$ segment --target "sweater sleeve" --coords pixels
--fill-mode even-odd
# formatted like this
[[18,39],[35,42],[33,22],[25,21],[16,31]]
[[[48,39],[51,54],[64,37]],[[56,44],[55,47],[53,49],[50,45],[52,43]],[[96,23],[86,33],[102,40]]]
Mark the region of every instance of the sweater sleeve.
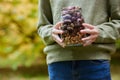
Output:
[[96,26],[98,29],[100,33],[95,43],[115,43],[115,42],[119,37],[120,39],[120,0],[109,0],[110,4],[109,2],[109,8],[107,8],[111,11],[109,11],[110,15],[110,21],[108,22],[106,22],[102,24]]
[[51,32],[53,24],[52,14],[49,0],[39,0],[39,11],[38,9],[39,13],[38,16],[39,14],[39,20],[37,29],[38,31],[39,36],[41,37],[45,45],[49,45],[53,43],[54,43],[54,41],[51,36]]

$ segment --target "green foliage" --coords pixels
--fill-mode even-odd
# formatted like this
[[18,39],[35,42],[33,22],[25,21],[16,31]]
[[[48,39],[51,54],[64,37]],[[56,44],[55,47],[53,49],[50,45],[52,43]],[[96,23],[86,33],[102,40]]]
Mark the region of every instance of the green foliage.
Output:
[[37,20],[38,22],[37,16],[38,10],[37,12],[38,4],[38,0],[0,0],[0,67],[10,67],[14,69],[17,69],[17,67],[22,66],[28,66],[28,67],[34,64],[41,64],[45,62],[45,57],[43,53],[43,50],[44,46],[41,40],[37,34]]
[[[6,67],[10,67],[15,70],[20,66],[26,66],[28,67],[32,65],[40,64],[44,64],[45,62],[45,55],[43,54],[43,50],[44,46],[41,40],[37,34],[37,24],[38,20],[37,16],[38,10],[38,0],[0,0],[0,66],[1,68]],[[118,40],[116,44],[118,48],[119,46],[120,48],[120,40]]]
[[120,40],[119,38],[116,42],[117,49],[118,47],[120,50]]

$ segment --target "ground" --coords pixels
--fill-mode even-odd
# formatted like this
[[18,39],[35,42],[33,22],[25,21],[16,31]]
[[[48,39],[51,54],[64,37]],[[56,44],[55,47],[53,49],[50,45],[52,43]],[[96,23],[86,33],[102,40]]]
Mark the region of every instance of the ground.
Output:
[[[19,71],[15,71],[5,70],[4,71],[0,70],[0,80],[50,80],[48,78],[47,69],[46,71],[47,67],[47,66],[42,68],[42,69],[41,71],[39,66],[37,67],[32,67],[28,69],[24,68],[25,69],[19,69]],[[120,65],[116,64],[112,65],[111,66],[112,80],[120,80]]]

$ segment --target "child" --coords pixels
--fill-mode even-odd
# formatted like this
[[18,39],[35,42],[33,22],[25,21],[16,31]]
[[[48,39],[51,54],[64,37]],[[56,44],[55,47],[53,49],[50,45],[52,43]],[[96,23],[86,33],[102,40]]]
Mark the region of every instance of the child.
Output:
[[[120,24],[120,0],[39,0],[39,16],[38,33],[41,37],[46,46],[43,51],[47,54],[47,60],[49,76],[50,80],[111,80],[110,66],[110,62],[111,54],[115,52],[116,48],[115,47],[115,42],[117,38],[118,40],[120,33],[119,34]],[[61,12],[62,8],[67,7],[69,6],[77,6],[81,8],[82,8],[82,14],[84,17],[85,21],[86,22],[82,24],[85,28],[79,31],[83,34],[89,34],[89,36],[82,38],[83,44],[83,46],[68,46],[64,47],[63,40],[57,35],[65,33],[59,28],[62,24],[61,19]]]

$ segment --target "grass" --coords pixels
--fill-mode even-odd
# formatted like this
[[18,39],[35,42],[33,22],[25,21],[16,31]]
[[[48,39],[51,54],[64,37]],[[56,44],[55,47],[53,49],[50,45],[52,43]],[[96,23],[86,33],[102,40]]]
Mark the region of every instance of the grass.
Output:
[[22,74],[16,74],[12,73],[8,75],[2,74],[4,75],[0,75],[0,80],[49,80],[47,75],[43,75],[35,76],[29,76],[31,75],[27,76],[26,76]]
[[[0,80],[49,80],[47,75],[46,75],[32,76],[27,77],[23,75],[18,74],[20,75],[17,74],[18,75],[15,74],[14,74],[7,76],[3,75],[2,77],[0,74]],[[120,73],[118,74],[117,72],[116,74],[112,74],[112,80],[120,80],[120,75],[119,77]]]
[[[3,73],[2,74],[0,70],[0,80],[49,80],[48,75],[47,74],[43,74],[39,72],[35,73],[32,72],[32,74],[28,72],[27,73],[21,72],[23,73],[19,72],[12,72],[6,73],[8,72]],[[120,65],[112,65],[111,68],[112,76],[112,80],[120,80]]]

